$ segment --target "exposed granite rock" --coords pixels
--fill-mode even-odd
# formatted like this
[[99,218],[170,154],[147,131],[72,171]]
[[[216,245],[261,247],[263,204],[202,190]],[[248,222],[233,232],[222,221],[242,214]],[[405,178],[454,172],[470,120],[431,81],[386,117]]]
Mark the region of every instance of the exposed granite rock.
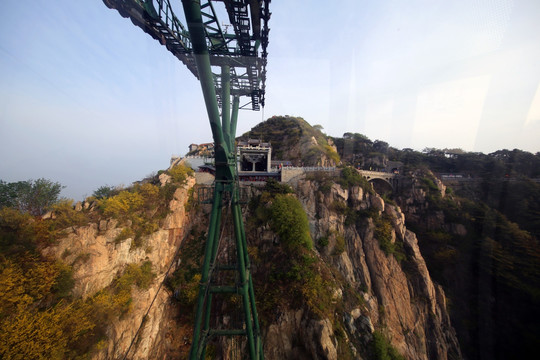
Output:
[[350,188],[350,190],[348,200],[349,200],[353,208],[357,210],[361,209],[364,204],[363,199],[364,193],[363,189],[359,186],[354,186]]
[[171,176],[166,173],[161,173],[158,178],[159,178],[160,184],[161,186],[165,186],[166,184],[170,182]]
[[299,311],[282,313],[280,317],[268,327],[264,348],[265,350],[265,358],[269,360],[276,359],[307,359],[308,355],[303,348],[296,345],[303,314],[303,310],[297,310]]
[[[304,308],[283,311],[263,329],[265,359],[338,359],[340,351],[350,351],[356,359],[369,358],[368,351],[375,331],[382,331],[396,349],[408,359],[461,359],[461,353],[446,308],[446,300],[442,288],[432,281],[414,234],[406,228],[404,214],[398,206],[386,204],[380,196],[368,193],[358,186],[345,189],[334,183],[327,194],[320,192],[315,181],[298,180],[296,191],[307,213],[313,240],[327,235],[329,241],[328,246],[320,249],[320,257],[327,267],[336,273],[342,284],[332,289],[332,303],[344,301],[348,287],[358,295],[357,303],[336,313],[334,318],[317,318]],[[181,241],[181,236],[191,224],[184,206],[195,181],[192,177],[184,187],[176,191],[170,205],[170,212],[160,229],[146,238],[147,247],[132,248],[132,238],[117,242],[115,238],[128,224],[107,218],[90,225],[72,229],[55,245],[45,250],[46,254],[61,257],[68,263],[74,263],[75,294],[88,297],[110,284],[126,265],[151,260],[157,278],[147,291],[133,290],[133,308],[130,314],[111,324],[108,345],[96,355],[95,359],[121,358],[131,343],[143,317],[150,305]],[[170,295],[161,290],[128,357],[134,359],[167,358],[171,348],[183,341],[183,347],[189,347],[188,337],[177,339],[170,330],[176,314],[169,301]],[[385,253],[381,248],[373,219],[357,217],[354,222],[347,221],[348,213],[372,208],[391,224],[391,241],[402,245],[407,259],[398,261],[394,255]],[[260,251],[266,251],[279,242],[267,225],[253,230],[254,238],[249,241],[257,245]],[[416,188],[412,199],[404,211],[412,211],[427,195],[422,189]],[[345,240],[345,251],[338,253],[334,251],[338,237]],[[335,321],[341,321],[340,340],[336,334]],[[340,204],[344,204],[350,208],[346,213]],[[167,178],[159,176],[163,186]],[[462,231],[456,223],[455,232]]]
[[329,359],[333,360],[337,359],[337,352],[333,337],[333,328],[331,323],[328,319],[318,320],[312,319],[304,310],[299,310],[282,313],[278,319],[269,326],[266,334],[264,347],[265,351],[265,359],[272,360]]
[[332,325],[329,319],[317,320],[310,319],[301,329],[305,344],[307,349],[311,355],[311,359],[320,359],[337,360],[337,352],[333,337],[333,330]]
[[[366,194],[359,188],[342,189],[336,183],[332,186],[330,192],[324,195],[317,191],[317,184],[311,181],[300,181],[297,188],[298,196],[306,208],[313,233],[318,234],[338,233],[345,237],[346,243],[346,251],[338,256],[332,255],[325,249],[321,249],[324,260],[332,263],[351,286],[361,292],[364,299],[364,306],[343,314],[343,319],[349,341],[358,341],[354,347],[358,357],[362,355],[362,347],[368,344],[375,329],[381,329],[396,349],[408,359],[460,359],[461,355],[458,343],[448,317],[444,295],[441,288],[433,283],[423,258],[420,252],[415,234],[405,228],[405,215],[398,206],[385,204],[383,199],[376,194]],[[371,218],[360,219],[354,225],[345,225],[345,216],[336,212],[331,205],[337,202],[346,203],[354,210],[373,208],[392,224],[391,242],[401,242],[405,252],[406,268],[391,254],[385,254],[374,235],[375,225]],[[417,204],[427,195],[424,190],[417,188],[413,191],[415,198],[410,202]],[[317,358],[330,358],[328,354],[321,357],[324,352],[318,351]]]
[[[181,242],[182,236],[190,225],[184,206],[188,198],[189,189],[193,187],[195,179],[190,177],[185,185],[177,189],[169,205],[171,212],[167,215],[161,228],[144,239],[145,246],[132,247],[133,238],[120,241],[115,240],[119,233],[127,226],[131,226],[131,222],[120,223],[115,219],[103,219],[85,226],[73,228],[66,231],[67,235],[52,246],[43,250],[44,255],[62,258],[66,263],[73,264],[73,277],[75,281],[73,292],[74,296],[88,297],[111,284],[115,277],[122,273],[126,265],[133,263],[138,264],[149,260],[152,264],[152,270],[157,276],[149,288],[145,290],[132,289],[132,308],[129,313],[110,324],[108,331],[108,339],[106,347],[95,353],[93,359],[105,359],[122,358],[134,337],[161,284]],[[171,320],[167,317],[175,312],[171,309],[170,294],[161,288],[145,321],[138,340],[129,355],[129,359],[139,359],[158,358],[160,354],[168,351],[164,324]]]
[[401,211],[399,207],[394,205],[385,205],[385,213],[390,219],[392,223],[395,232],[399,240],[403,240],[405,235],[406,230],[405,225],[405,215]]
[[369,196],[371,207],[380,212],[384,212],[385,208],[385,204],[383,199],[379,196],[376,193],[375,195],[371,195]]
[[434,178],[435,185],[437,186],[438,190],[440,193],[442,198],[444,198],[446,193],[446,187],[439,178]]

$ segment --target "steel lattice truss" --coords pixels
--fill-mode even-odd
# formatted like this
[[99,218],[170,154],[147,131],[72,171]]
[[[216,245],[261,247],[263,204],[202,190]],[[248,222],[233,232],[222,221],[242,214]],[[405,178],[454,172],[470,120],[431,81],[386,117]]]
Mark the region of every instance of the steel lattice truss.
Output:
[[[209,52],[211,65],[219,67],[223,65],[231,66],[231,95],[250,98],[249,102],[242,107],[251,104],[252,110],[258,110],[264,105],[268,36],[269,31],[268,24],[271,14],[267,8],[271,0],[201,0],[201,6],[206,44]],[[133,23],[162,44],[174,55],[187,66],[194,75],[199,78],[194,56],[193,47],[188,30],[175,14],[169,0],[103,0],[106,6],[112,9],[116,9],[124,18],[130,18]],[[233,33],[229,33],[223,30],[218,20],[214,4],[219,2],[224,4]],[[221,73],[213,72],[214,83],[219,106],[221,106]]]
[[[182,6],[186,21],[185,27],[174,13],[170,0],[103,0],[108,7],[116,10],[158,41],[187,66],[200,82],[214,141],[215,173],[212,204],[198,295],[192,342],[189,359],[205,359],[207,343],[218,337],[234,337],[239,349],[244,348],[252,360],[264,360],[264,355],[257,311],[246,236],[241,209],[242,197],[238,181],[235,137],[240,98],[248,97],[253,111],[264,105],[264,97],[268,38],[269,0],[177,0]],[[229,304],[235,315],[243,314],[236,324],[225,324],[223,315],[220,311],[212,315],[217,306],[216,297]],[[231,34],[221,28],[214,4],[221,2],[221,15],[225,12],[233,29]],[[225,237],[230,239],[230,245],[224,246],[221,240]],[[228,249],[233,248],[236,253],[225,256]],[[234,231],[226,227],[227,222]],[[224,213],[229,215],[222,219]]]

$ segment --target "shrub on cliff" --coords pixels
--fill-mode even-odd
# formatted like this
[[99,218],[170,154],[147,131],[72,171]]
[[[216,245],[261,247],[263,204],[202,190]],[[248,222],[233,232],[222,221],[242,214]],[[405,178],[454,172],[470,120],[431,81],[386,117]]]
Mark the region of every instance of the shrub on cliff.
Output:
[[399,262],[403,261],[406,257],[403,247],[403,243],[397,240],[392,243],[392,226],[388,218],[384,214],[383,216],[372,217],[375,227],[374,232],[374,236],[378,241],[380,247],[386,255],[393,255]]
[[131,221],[131,229],[123,231],[115,240],[120,241],[135,235],[133,245],[136,247],[143,245],[142,236],[151,234],[159,229],[159,221],[166,217],[169,211],[168,205],[174,191],[177,187],[173,184],[168,184],[162,188],[150,183],[136,184],[132,188],[120,191],[117,195],[99,200],[99,206],[104,216],[115,218],[124,221]]
[[318,171],[313,171],[315,172],[310,172],[306,174],[305,178],[306,180],[315,181],[319,186],[317,190],[326,195],[330,193],[334,179],[328,172]]
[[321,265],[317,256],[313,253],[312,244],[307,216],[299,200],[292,194],[274,193],[264,192],[259,198],[252,201],[251,208],[255,216],[248,217],[248,229],[268,225],[279,238],[279,246],[270,248],[261,247],[254,260],[255,268],[254,274],[256,282],[264,285],[255,288],[258,306],[263,322],[280,309],[307,307],[314,315],[320,318],[327,318],[333,316],[331,275]]
[[386,338],[384,334],[379,331],[375,331],[373,334],[372,350],[374,359],[379,360],[405,360],[405,358],[400,354],[397,351],[390,343],[388,339]]
[[110,197],[118,194],[120,190],[117,188],[112,186],[104,185],[105,186],[100,186],[98,189],[93,192],[92,196],[97,199],[102,199]]
[[266,191],[272,194],[287,194],[292,193],[294,192],[290,185],[283,183],[277,181],[271,178],[269,178],[267,182],[265,184],[264,191]]
[[370,183],[362,176],[360,174],[355,168],[351,167],[344,167],[341,172],[341,176],[338,182],[343,188],[348,188],[352,186],[359,186],[365,191],[373,194],[374,191]]
[[135,212],[141,209],[144,203],[144,199],[142,194],[136,192],[132,192],[126,190],[119,192],[119,194],[109,198],[102,200],[101,204],[101,208],[105,216],[108,216],[122,219]]
[[34,251],[36,248],[45,246],[56,240],[62,233],[63,230],[71,226],[83,225],[89,221],[85,213],[74,211],[71,200],[64,200],[51,207],[55,214],[54,218],[44,219],[39,217],[35,218],[27,213],[11,207],[5,207],[0,210],[0,250],[11,254],[16,253],[21,253],[27,251]]
[[[88,299],[73,298],[71,291],[74,283],[70,266],[59,261],[43,257],[37,250],[39,237],[43,236],[40,232],[48,233],[50,224],[55,224],[54,220],[35,219],[30,215],[11,208],[0,209],[0,329],[0,358],[11,359],[31,359],[86,358],[99,341],[105,337],[108,324],[123,313],[129,311],[132,303],[131,293],[132,287],[147,288],[153,280],[152,263],[146,262],[141,265],[131,264],[127,266],[125,271],[107,288]],[[55,209],[61,225],[63,217],[70,218],[69,213],[73,210],[69,202]]]
[[340,160],[339,154],[329,145],[324,145],[323,148],[326,154],[335,164],[339,164]]
[[73,284],[70,267],[62,263],[44,258],[36,254],[28,252],[24,254],[9,254],[3,253],[0,257],[0,329],[0,358],[13,359],[29,359],[73,357],[71,346],[85,333],[92,330],[94,325],[89,316],[91,312],[81,300],[70,301],[69,294]]
[[189,167],[186,166],[182,164],[180,164],[175,166],[167,171],[168,173],[171,177],[172,181],[181,184],[185,184],[186,181],[189,176],[193,176],[194,171]]
[[182,309],[183,316],[186,315],[191,319],[198,294],[201,277],[201,270],[205,244],[205,233],[192,230],[189,237],[182,242],[182,251],[179,252],[179,262],[183,265],[178,267],[172,274],[168,276],[165,284],[174,295],[174,297],[179,303]]
[[312,243],[309,231],[309,226],[307,216],[302,207],[301,203],[294,197],[281,194],[277,194],[273,199],[270,209],[270,222],[272,230],[279,235],[281,243],[289,250],[294,251],[301,247],[308,249],[312,249]]

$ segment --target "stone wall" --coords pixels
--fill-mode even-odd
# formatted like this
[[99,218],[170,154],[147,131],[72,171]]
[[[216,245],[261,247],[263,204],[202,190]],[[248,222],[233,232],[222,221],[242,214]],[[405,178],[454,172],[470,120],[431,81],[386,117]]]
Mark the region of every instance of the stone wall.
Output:
[[286,183],[290,181],[294,178],[302,175],[305,174],[304,170],[301,168],[287,168],[285,167],[281,169],[281,182],[282,182]]

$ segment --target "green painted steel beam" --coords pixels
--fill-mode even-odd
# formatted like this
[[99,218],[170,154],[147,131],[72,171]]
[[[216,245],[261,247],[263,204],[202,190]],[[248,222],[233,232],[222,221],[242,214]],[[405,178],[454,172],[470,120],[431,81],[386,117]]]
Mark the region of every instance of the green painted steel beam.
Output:
[[[195,0],[182,0],[202,90],[215,144],[215,155],[216,177],[213,202],[199,292],[190,359],[204,359],[208,335],[233,335],[235,331],[210,329],[210,318],[212,306],[213,294],[222,293],[235,293],[241,295],[245,329],[235,335],[246,336],[250,360],[263,358],[258,320],[255,304],[253,285],[251,278],[245,233],[239,201],[239,193],[237,181],[236,154],[234,150],[234,142],[239,106],[239,96],[235,95],[233,99],[232,114],[230,105],[231,93],[231,69],[229,65],[222,65],[220,78],[221,88],[219,94],[214,85],[216,78],[212,72],[209,54],[205,37],[205,31],[199,2]],[[232,212],[236,249],[238,281],[237,286],[215,285],[210,284],[212,277],[210,272],[221,268],[215,264],[221,232],[221,217],[224,193],[229,193],[232,200],[228,205]],[[218,108],[218,94],[221,98],[222,105],[221,120]]]
[[[207,35],[207,38],[209,38],[212,44],[212,50],[217,51],[222,51],[227,54],[230,52],[227,46],[228,42],[222,30],[216,14],[215,8],[210,0],[206,0],[207,3],[201,4],[201,14],[210,20],[205,21],[204,23]],[[212,34],[210,31],[207,30],[212,30]],[[210,11],[206,11],[207,8]]]
[[225,141],[221,125],[214,80],[211,68],[208,49],[206,45],[206,41],[200,6],[200,2],[196,0],[182,0],[186,19],[193,47],[194,56],[197,67],[200,82],[214,140],[214,145],[216,168],[216,180],[232,180],[233,176],[228,167],[218,167],[217,164],[224,164],[228,163],[229,148]]
[[197,303],[197,310],[194,323],[194,333],[191,346],[189,359],[197,359],[197,353],[199,352],[200,338],[203,317],[203,313],[202,309],[205,308],[205,302],[207,295],[209,276],[209,271],[211,264],[213,261],[212,256],[213,244],[215,240],[217,228],[216,225],[221,214],[222,193],[220,190],[216,189],[210,217],[210,221],[205,250],[205,255],[201,272],[202,273],[201,278]]
[[230,150],[234,149],[231,145],[231,136],[234,136],[230,132],[230,116],[231,118],[230,109],[230,67],[227,65],[223,65],[221,68],[221,74],[222,94],[221,98],[222,104],[222,127],[224,134],[224,140]]
[[232,134],[231,140],[230,147],[232,150],[235,146],[235,138],[237,123],[239,107],[239,96],[234,96],[233,99],[233,104],[231,117],[230,126],[230,134]]
[[[189,359],[204,360],[207,342],[215,336],[246,336],[249,359],[264,359],[248,253],[247,244],[240,203],[235,143],[240,97],[250,96],[253,110],[259,110],[259,104],[264,104],[264,84],[266,73],[266,46],[268,42],[268,0],[253,0],[249,1],[223,0],[230,21],[234,29],[234,34],[223,33],[212,2],[216,0],[182,0],[187,28],[176,17],[168,0],[103,0],[108,7],[116,9],[124,17],[129,17],[134,24],[157,40],[186,65],[199,80],[214,141],[216,176],[213,192],[213,198],[197,301],[192,344]],[[241,295],[244,329],[211,329],[211,315],[213,296],[225,293]],[[234,227],[234,245],[236,249],[236,264],[216,264],[220,241],[223,235],[222,225],[227,226],[223,214],[227,210],[231,212],[230,225]],[[227,271],[229,275],[231,270],[236,271],[237,280],[234,286],[215,283],[214,272]],[[221,73],[212,73],[212,65],[221,67]],[[224,199],[229,199],[225,205]],[[251,22],[252,26],[245,26]]]
[[[249,4],[235,0],[204,0],[204,4],[197,2],[201,16],[200,24],[204,35],[205,45],[210,45],[209,52],[211,65],[217,66],[226,65],[231,66],[231,93],[243,96],[254,97],[252,109],[259,110],[259,104],[264,104],[264,98],[266,71],[266,64],[268,37],[268,20],[270,16],[268,9],[269,0],[252,1]],[[107,7],[117,10],[124,17],[130,18],[133,23],[162,44],[174,55],[187,66],[194,75],[199,78],[195,57],[197,53],[195,44],[191,43],[191,30],[183,25],[173,11],[170,0],[103,0]],[[214,1],[224,2],[229,20],[234,29],[234,34],[224,33],[219,22],[213,5]],[[243,84],[239,77],[235,76],[236,68],[249,70],[250,78],[248,84]],[[218,87],[219,81],[219,74],[215,74],[217,78],[213,86]],[[249,6],[252,12],[250,17],[245,14]],[[251,22],[251,26],[245,27],[246,22]],[[218,99],[222,94],[217,93]]]
[[[247,245],[242,238],[243,227],[240,207],[235,200],[232,205],[233,207],[234,229],[236,240],[237,252],[238,270],[240,277],[240,282],[244,284],[241,288],[242,302],[244,310],[246,327],[248,342],[248,347],[251,360],[252,359],[257,359],[252,320],[252,311],[251,302],[249,298],[248,279],[248,274],[246,270],[245,261],[247,254]],[[234,194],[237,201],[238,194]]]

